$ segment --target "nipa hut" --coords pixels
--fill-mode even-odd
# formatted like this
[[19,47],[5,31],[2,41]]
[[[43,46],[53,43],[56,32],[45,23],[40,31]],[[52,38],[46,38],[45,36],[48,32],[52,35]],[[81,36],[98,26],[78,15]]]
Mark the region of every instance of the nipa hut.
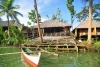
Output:
[[[51,36],[55,35],[53,36],[58,35],[64,35],[65,33],[65,35],[69,33],[70,31],[71,25],[65,22],[62,22],[58,20],[47,20],[49,21],[45,21],[40,24],[41,31],[44,36],[47,35]],[[38,31],[38,26],[36,26],[38,25],[34,26],[34,30],[35,32],[34,33],[38,34],[37,29]]]
[[[86,38],[87,38],[88,32],[88,22],[90,21],[86,20],[84,21],[82,21],[73,31],[74,35],[79,38],[83,38],[81,37]],[[99,36],[100,36],[100,22],[97,22],[93,20],[92,23],[92,32],[91,30],[92,36],[93,38]]]

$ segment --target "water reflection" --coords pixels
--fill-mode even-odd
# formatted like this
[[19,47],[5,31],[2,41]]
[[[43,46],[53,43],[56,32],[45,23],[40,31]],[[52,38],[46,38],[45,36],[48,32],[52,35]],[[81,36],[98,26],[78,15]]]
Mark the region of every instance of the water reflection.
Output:
[[[21,54],[12,54],[8,55],[0,55],[0,67],[24,67],[26,66],[22,63],[21,58]],[[7,53],[19,52],[21,50],[17,48],[0,48],[0,54]]]
[[99,60],[100,56],[100,53],[70,53],[62,52],[64,53],[59,53],[59,57],[47,54],[44,53],[41,58],[39,67],[100,67],[100,58]]
[[[59,56],[55,56],[50,54],[44,53],[42,53],[39,64],[39,67],[100,67],[100,53],[96,52],[92,52],[82,53],[74,53],[62,52],[58,52]],[[0,56],[0,67],[25,67],[25,65],[22,61],[21,58],[21,54],[14,54],[12,55],[8,55]],[[19,52],[22,50],[15,48],[3,48],[5,49],[1,48],[0,49],[0,54],[4,53],[15,52]]]

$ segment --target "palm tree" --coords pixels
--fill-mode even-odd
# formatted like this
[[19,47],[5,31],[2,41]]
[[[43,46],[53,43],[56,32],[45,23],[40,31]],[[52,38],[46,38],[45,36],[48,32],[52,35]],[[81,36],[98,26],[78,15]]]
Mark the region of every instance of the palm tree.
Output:
[[14,20],[17,20],[19,23],[18,17],[17,19],[17,15],[23,16],[23,15],[15,10],[15,9],[19,9],[19,5],[13,5],[14,1],[15,0],[5,0],[1,2],[0,7],[0,14],[5,15],[6,15],[8,23],[8,35],[10,38],[9,29],[9,20],[10,18]]
[[92,25],[92,6],[93,0],[88,0],[89,2],[89,16],[88,29],[88,45],[91,45],[92,41],[91,39],[92,39],[91,31]]
[[40,28],[39,20],[38,16],[38,12],[36,0],[34,0],[34,4],[36,16],[36,20],[38,25],[38,29],[40,40],[41,44],[43,41],[42,34]]
[[74,17],[76,10],[75,12],[74,7],[72,3],[75,1],[73,0],[66,0],[66,5],[69,11],[70,11],[71,17],[72,30],[73,30],[73,25]]
[[89,19],[88,26],[88,37],[87,41],[88,45],[91,45],[92,43],[92,35],[91,31],[92,25],[92,8],[93,0],[85,0],[83,1],[89,2],[89,16],[88,21]]
[[[83,21],[87,19],[89,14],[89,8],[88,10],[89,6],[88,4],[88,6],[84,6],[82,10],[78,13],[76,14],[76,18],[77,18],[79,22]],[[92,8],[93,6],[92,11],[92,20],[99,21],[100,21],[100,16],[99,18],[100,14],[100,4],[98,3],[97,5],[96,3],[94,4],[93,4]]]

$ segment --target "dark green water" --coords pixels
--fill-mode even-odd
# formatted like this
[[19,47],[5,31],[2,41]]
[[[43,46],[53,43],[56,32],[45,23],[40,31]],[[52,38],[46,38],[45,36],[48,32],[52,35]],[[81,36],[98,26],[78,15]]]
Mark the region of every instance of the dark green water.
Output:
[[[95,52],[82,53],[84,52],[80,53],[74,53],[62,52],[57,53],[60,55],[58,57],[56,56],[45,53],[42,53],[41,59],[40,60],[39,67],[100,67],[100,53],[97,52],[93,53]],[[25,67],[25,66],[21,60],[21,55],[19,54],[15,54],[13,55],[6,55],[0,56],[0,67]],[[15,52],[19,52],[22,50],[15,48],[0,48],[0,55],[2,53]]]

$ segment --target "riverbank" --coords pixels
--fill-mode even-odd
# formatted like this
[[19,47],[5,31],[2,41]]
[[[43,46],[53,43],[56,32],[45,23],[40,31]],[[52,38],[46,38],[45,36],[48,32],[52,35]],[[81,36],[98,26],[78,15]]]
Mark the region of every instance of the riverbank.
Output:
[[87,45],[87,41],[85,39],[82,43],[85,45],[86,45],[87,50],[90,51],[95,51],[100,52],[100,40],[96,41],[92,41],[92,45]]

